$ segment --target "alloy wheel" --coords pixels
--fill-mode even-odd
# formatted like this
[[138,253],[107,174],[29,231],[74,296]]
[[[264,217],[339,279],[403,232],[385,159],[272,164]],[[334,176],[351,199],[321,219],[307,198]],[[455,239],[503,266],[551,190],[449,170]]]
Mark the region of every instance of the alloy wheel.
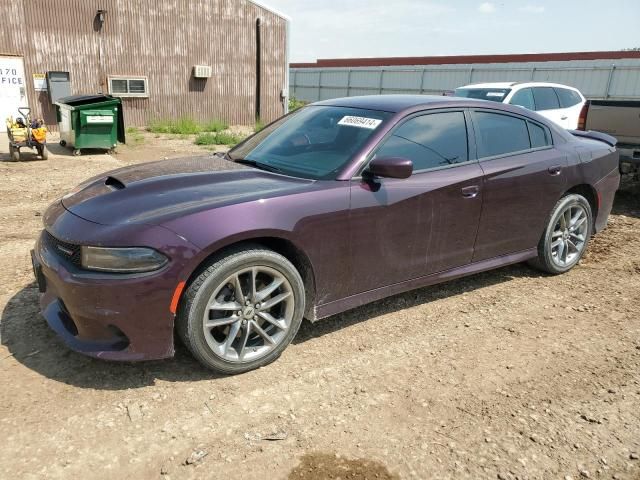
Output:
[[217,356],[229,362],[241,363],[253,361],[265,356],[284,340],[291,325],[294,313],[294,297],[291,285],[284,275],[271,267],[261,266],[254,266],[236,271],[216,287],[205,308],[203,326],[206,342]]
[[588,232],[588,215],[584,207],[580,205],[573,204],[566,207],[559,216],[553,229],[551,240],[551,256],[554,263],[560,267],[564,268],[577,262],[581,256],[586,245]]

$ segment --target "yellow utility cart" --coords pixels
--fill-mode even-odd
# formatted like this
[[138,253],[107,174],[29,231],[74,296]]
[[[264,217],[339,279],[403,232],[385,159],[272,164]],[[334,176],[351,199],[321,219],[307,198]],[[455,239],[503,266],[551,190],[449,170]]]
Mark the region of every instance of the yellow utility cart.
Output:
[[9,152],[12,161],[20,161],[20,148],[36,149],[38,155],[45,161],[48,157],[48,151],[46,145],[46,134],[47,130],[44,126],[42,120],[31,120],[30,108],[26,107],[22,107],[17,110],[21,116],[16,119],[8,118],[6,122],[7,132],[9,139]]

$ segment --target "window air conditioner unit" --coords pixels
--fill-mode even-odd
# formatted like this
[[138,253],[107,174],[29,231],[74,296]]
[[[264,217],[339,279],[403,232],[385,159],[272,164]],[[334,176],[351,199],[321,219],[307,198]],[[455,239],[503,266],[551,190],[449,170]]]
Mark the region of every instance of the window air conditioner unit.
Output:
[[197,65],[193,67],[193,74],[195,78],[210,78],[212,75],[212,67],[207,65]]

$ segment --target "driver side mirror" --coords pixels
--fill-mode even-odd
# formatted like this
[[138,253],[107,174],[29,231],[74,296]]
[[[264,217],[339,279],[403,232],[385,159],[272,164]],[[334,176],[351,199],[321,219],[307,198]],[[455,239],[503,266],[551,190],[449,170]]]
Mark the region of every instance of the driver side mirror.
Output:
[[405,179],[410,177],[413,171],[413,162],[409,159],[398,157],[380,157],[372,160],[365,172],[372,176],[387,178]]

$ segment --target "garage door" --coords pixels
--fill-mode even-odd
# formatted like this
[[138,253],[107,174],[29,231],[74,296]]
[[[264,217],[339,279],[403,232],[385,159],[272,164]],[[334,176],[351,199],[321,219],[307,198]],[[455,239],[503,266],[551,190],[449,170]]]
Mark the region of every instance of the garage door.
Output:
[[0,56],[0,132],[4,132],[6,129],[5,119],[10,116],[18,117],[18,108],[28,106],[24,73],[23,59],[20,57],[4,57]]

